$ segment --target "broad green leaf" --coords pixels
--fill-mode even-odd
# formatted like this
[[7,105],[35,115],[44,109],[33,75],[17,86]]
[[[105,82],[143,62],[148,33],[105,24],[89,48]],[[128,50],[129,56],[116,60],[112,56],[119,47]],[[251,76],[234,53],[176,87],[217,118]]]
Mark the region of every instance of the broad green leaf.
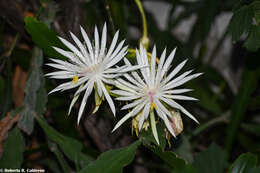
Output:
[[196,156],[195,157],[193,164],[194,167],[201,173],[223,173],[227,165],[227,156],[225,152],[220,147],[215,144],[211,144],[211,146],[206,150],[202,152],[201,152]]
[[1,157],[0,158],[0,168],[20,168],[23,161],[23,153],[25,149],[25,144],[24,139],[19,129],[18,128],[14,128],[13,130],[9,132],[8,136],[5,140],[3,144],[3,153]]
[[54,46],[66,49],[59,39],[57,37],[55,32],[48,28],[48,26],[42,22],[38,21],[36,18],[30,17],[26,17],[25,20],[25,28],[27,32],[31,35],[33,42],[39,46],[41,48],[42,48],[45,54],[53,58],[57,58],[64,59],[65,57],[56,52],[52,47]]
[[177,156],[174,152],[170,151],[163,151],[161,147],[157,146],[149,146],[151,147],[147,147],[152,151],[158,156],[170,167],[175,170],[175,169],[177,170],[185,168],[186,166],[187,165],[185,160]]
[[243,33],[247,33],[249,30],[251,26],[253,17],[253,10],[251,6],[244,5],[244,6],[240,8],[241,9],[235,11],[231,19],[229,24],[228,29],[232,36],[232,40],[235,41],[237,41]]
[[62,150],[65,154],[71,161],[75,162],[80,165],[81,165],[81,167],[86,165],[93,159],[81,152],[83,148],[83,146],[81,143],[74,139],[63,135],[58,132],[46,123],[45,120],[37,116],[36,119],[37,121],[43,129],[44,131],[51,140],[57,143]]
[[110,150],[101,154],[96,160],[92,162],[79,172],[80,173],[119,173],[123,172],[123,167],[131,163],[134,158],[136,149],[141,143],[141,141],[137,141],[129,146],[123,148]]
[[251,153],[244,153],[246,154],[241,154],[239,157],[231,166],[228,173],[246,173],[251,169],[256,167],[257,161],[257,156]]
[[245,47],[250,51],[257,51],[260,46],[260,26],[253,25],[251,28],[249,35],[247,39],[244,44]]
[[252,93],[254,92],[257,86],[258,79],[259,77],[257,69],[255,70],[251,70],[245,69],[243,76],[242,82],[237,95],[234,102],[232,106],[231,121],[229,124],[227,129],[226,146],[227,151],[230,151],[232,147],[236,134],[237,131],[243,118],[249,101]]

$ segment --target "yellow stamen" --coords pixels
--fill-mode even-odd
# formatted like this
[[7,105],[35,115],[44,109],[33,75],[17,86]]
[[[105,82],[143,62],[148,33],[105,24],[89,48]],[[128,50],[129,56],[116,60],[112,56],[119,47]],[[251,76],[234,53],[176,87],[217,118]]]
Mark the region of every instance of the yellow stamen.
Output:
[[155,107],[156,111],[158,108],[154,102],[152,102],[150,110],[151,109],[152,111]]
[[72,81],[75,85],[78,81],[78,76],[75,75],[75,77],[74,75]]

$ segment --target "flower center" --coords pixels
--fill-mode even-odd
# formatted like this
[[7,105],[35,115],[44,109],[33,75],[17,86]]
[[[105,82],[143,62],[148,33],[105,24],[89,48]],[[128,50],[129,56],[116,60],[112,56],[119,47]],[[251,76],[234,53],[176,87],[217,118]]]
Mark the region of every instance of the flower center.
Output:
[[148,92],[148,96],[150,99],[152,103],[153,101],[153,92],[151,91]]
[[153,110],[154,108],[157,109],[157,107],[155,103],[154,102],[154,93],[155,95],[154,91],[148,91],[148,93],[147,93],[149,98],[150,98],[151,103],[152,102],[150,109]]

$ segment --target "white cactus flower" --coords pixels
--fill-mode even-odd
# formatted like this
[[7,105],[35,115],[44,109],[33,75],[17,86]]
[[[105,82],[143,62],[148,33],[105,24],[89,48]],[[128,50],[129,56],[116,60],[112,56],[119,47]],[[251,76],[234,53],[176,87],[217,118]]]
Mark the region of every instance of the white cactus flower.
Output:
[[[112,90],[113,93],[119,95],[119,97],[115,99],[122,101],[132,102],[122,107],[122,110],[129,109],[133,109],[119,121],[114,128],[113,131],[123,124],[125,121],[131,117],[136,117],[139,113],[139,117],[138,128],[139,132],[143,127],[144,122],[148,119],[150,114],[150,122],[153,134],[158,144],[159,144],[159,141],[155,123],[154,113],[154,109],[159,117],[163,120],[166,127],[169,132],[175,137],[174,126],[172,119],[171,109],[179,110],[186,115],[198,123],[195,117],[179,104],[175,100],[198,100],[192,97],[181,95],[184,93],[191,91],[191,89],[182,89],[176,88],[187,82],[201,75],[202,73],[191,74],[192,70],[186,72],[174,78],[177,74],[183,67],[187,60],[182,62],[167,75],[174,57],[176,49],[172,51],[168,58],[166,58],[166,48],[163,52],[160,58],[158,65],[156,63],[156,47],[153,48],[150,64],[148,61],[147,51],[140,44],[140,53],[136,49],[136,55],[137,61],[139,65],[149,66],[149,68],[144,68],[140,69],[140,73],[135,72],[131,72],[131,74],[124,74],[124,79],[120,77],[120,78],[116,80],[116,85],[120,90]],[[126,65],[130,65],[129,61],[125,60]]]
[[76,46],[64,39],[60,37],[59,38],[64,45],[69,49],[69,51],[65,50],[55,47],[53,47],[57,52],[64,56],[68,58],[69,61],[64,61],[56,59],[50,59],[54,62],[46,65],[56,68],[60,71],[52,72],[45,75],[55,79],[69,79],[71,80],[60,85],[51,91],[49,94],[58,91],[62,91],[78,87],[78,89],[75,93],[69,109],[69,115],[71,110],[71,109],[77,100],[81,92],[85,92],[82,100],[78,114],[78,124],[79,122],[86,104],[87,100],[94,88],[97,90],[99,97],[102,97],[104,95],[114,115],[115,115],[115,106],[112,99],[109,94],[104,84],[114,85],[114,78],[118,76],[127,71],[136,70],[139,66],[130,66],[126,65],[119,67],[111,68],[114,66],[121,60],[124,58],[127,53],[127,46],[123,47],[124,42],[125,40],[122,41],[116,46],[119,34],[119,31],[117,31],[113,38],[112,42],[110,46],[107,51],[106,45],[107,39],[107,28],[105,23],[104,25],[102,35],[100,40],[98,31],[96,26],[95,28],[93,46],[90,40],[86,33],[82,27],[80,27],[81,31],[84,41],[82,42],[72,33],[70,33],[72,38],[75,42]]

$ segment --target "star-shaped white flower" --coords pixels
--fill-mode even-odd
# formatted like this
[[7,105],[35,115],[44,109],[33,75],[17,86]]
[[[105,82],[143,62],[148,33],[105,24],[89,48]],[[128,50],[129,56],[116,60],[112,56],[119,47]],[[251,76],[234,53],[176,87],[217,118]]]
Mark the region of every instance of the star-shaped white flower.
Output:
[[71,110],[71,109],[77,100],[81,92],[85,92],[81,103],[78,115],[78,124],[79,122],[86,104],[88,98],[93,90],[93,88],[97,89],[98,94],[100,98],[104,95],[114,115],[115,115],[115,107],[113,101],[110,96],[105,86],[107,84],[114,85],[114,78],[120,75],[125,72],[140,68],[136,66],[126,66],[111,68],[114,66],[121,60],[124,58],[127,53],[127,46],[123,47],[125,39],[119,43],[116,48],[116,44],[118,39],[119,31],[117,31],[113,38],[112,43],[107,51],[106,44],[107,40],[107,29],[105,24],[103,28],[102,35],[100,40],[97,28],[95,26],[94,41],[93,45],[82,27],[80,27],[82,36],[84,40],[83,43],[72,33],[70,33],[72,38],[75,42],[76,46],[64,39],[60,37],[59,38],[64,45],[69,49],[69,51],[65,50],[55,47],[53,47],[57,52],[68,58],[69,61],[64,61],[56,59],[51,59],[54,63],[46,64],[59,70],[45,75],[55,79],[70,79],[70,81],[62,84],[57,87],[50,92],[51,93],[58,91],[62,91],[74,88],[79,87],[75,94],[70,106],[69,111],[69,115]]
[[[179,110],[192,119],[198,123],[195,117],[179,104],[174,100],[198,100],[188,96],[180,95],[192,90],[190,89],[178,89],[176,88],[191,80],[201,75],[202,73],[191,74],[192,70],[186,72],[174,78],[177,74],[183,67],[187,60],[186,60],[181,63],[167,75],[174,57],[176,49],[172,51],[168,58],[166,58],[166,48],[162,53],[158,66],[156,63],[156,48],[154,47],[152,52],[151,61],[149,64],[146,50],[140,45],[140,53],[136,49],[136,58],[139,65],[149,66],[149,68],[144,68],[140,69],[140,73],[135,72],[131,72],[131,74],[124,74],[125,79],[119,78],[116,82],[116,86],[121,90],[113,90],[112,92],[120,96],[116,99],[121,101],[125,101],[132,102],[122,107],[122,110],[132,108],[132,110],[119,121],[114,128],[113,131],[115,130],[131,117],[135,117],[141,114],[138,124],[138,130],[141,130],[145,121],[150,114],[152,131],[157,143],[159,143],[158,137],[155,124],[154,115],[154,109],[159,117],[163,120],[167,128],[171,135],[175,137],[171,111],[169,108],[170,107],[176,110]],[[129,61],[125,60],[126,65],[130,65]]]

